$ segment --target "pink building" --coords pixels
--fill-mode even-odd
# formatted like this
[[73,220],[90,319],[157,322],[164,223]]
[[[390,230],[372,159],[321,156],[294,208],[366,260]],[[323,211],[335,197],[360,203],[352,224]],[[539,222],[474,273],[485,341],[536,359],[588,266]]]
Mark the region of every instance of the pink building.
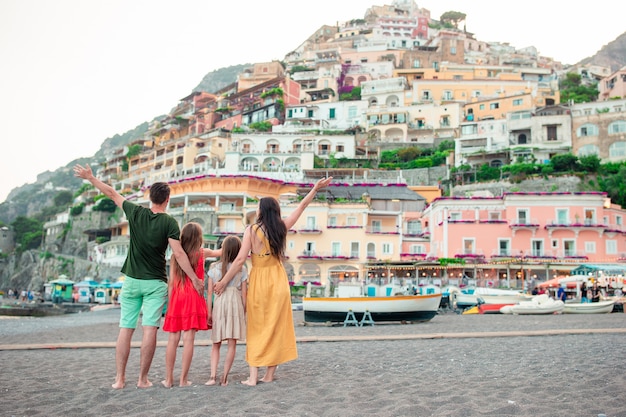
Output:
[[500,197],[440,197],[425,209],[422,220],[425,229],[430,235],[430,252],[427,259],[440,264],[442,258],[446,259],[446,272],[453,277],[458,274],[496,285],[524,286],[515,280],[544,280],[558,275],[567,274],[582,263],[613,263],[626,261],[626,210],[610,202],[605,193],[595,192],[556,193],[536,192],[512,192]]

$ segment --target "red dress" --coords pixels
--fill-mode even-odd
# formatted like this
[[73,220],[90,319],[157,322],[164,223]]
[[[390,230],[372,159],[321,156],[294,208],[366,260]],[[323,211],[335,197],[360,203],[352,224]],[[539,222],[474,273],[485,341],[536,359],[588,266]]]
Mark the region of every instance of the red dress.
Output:
[[[208,315],[206,302],[205,298],[196,291],[189,278],[185,277],[184,283],[183,287],[173,286],[170,291],[167,309],[164,323],[163,330],[169,332],[176,332],[189,330],[193,329],[198,330],[208,330]],[[201,253],[195,270],[197,277],[204,281],[204,259]]]

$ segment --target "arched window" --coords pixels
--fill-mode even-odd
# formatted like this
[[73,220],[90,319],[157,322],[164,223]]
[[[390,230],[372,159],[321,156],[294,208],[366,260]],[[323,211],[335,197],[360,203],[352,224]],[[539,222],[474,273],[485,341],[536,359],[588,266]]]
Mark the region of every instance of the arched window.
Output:
[[612,158],[626,158],[626,142],[620,141],[621,142],[616,142],[610,145],[609,150],[609,157]]
[[608,127],[608,133],[610,134],[625,133],[626,131],[626,121],[620,120],[618,121],[612,122]]
[[581,147],[578,151],[578,157],[586,156],[591,155],[597,155],[599,154],[599,150],[598,146],[590,144]]
[[586,123],[578,128],[577,131],[577,137],[593,136],[597,136],[598,134],[598,129],[596,125],[588,123]]

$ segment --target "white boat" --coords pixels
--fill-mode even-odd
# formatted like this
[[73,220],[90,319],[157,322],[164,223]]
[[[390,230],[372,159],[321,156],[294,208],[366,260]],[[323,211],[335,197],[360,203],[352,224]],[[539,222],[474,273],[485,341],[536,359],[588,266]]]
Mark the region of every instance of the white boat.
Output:
[[503,314],[528,315],[554,314],[558,314],[563,312],[565,304],[560,300],[555,300],[544,294],[535,296],[529,301],[522,301],[516,304],[504,306],[499,310]]
[[347,319],[350,309],[356,320],[360,322],[368,311],[373,322],[384,321],[401,321],[422,322],[431,320],[438,312],[442,294],[438,293],[422,295],[399,295],[395,292],[391,292],[390,295],[382,295],[370,296],[358,295],[330,297],[304,297],[302,302],[305,322],[343,322]]
[[488,304],[515,304],[522,301],[530,301],[533,297],[516,290],[512,290],[483,287],[478,287],[476,288],[472,288],[453,293],[452,297],[456,303],[457,307],[462,309],[468,307],[474,306],[479,304],[479,298],[481,303]]
[[567,302],[565,303],[563,312],[569,314],[603,314],[610,313],[613,311],[615,300],[605,300],[605,301],[585,303],[573,302]]

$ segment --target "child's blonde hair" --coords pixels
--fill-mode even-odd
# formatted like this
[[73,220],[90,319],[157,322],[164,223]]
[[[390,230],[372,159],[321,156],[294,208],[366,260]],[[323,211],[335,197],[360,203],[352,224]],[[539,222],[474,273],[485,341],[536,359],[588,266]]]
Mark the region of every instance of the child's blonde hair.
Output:
[[239,237],[232,235],[225,238],[222,244],[221,271],[221,277],[224,277],[227,271],[228,264],[232,263],[236,258],[240,250],[241,246],[241,241]]

